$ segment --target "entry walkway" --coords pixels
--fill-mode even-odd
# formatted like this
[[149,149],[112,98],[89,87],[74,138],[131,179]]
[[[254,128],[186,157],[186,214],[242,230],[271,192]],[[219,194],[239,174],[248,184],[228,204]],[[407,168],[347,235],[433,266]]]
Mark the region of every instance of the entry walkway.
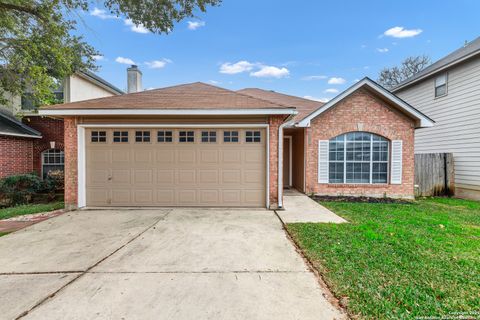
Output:
[[280,218],[285,223],[345,223],[347,221],[334,213],[309,197],[308,196],[293,189],[286,189],[284,192],[284,197],[283,202],[285,210],[278,210],[276,211]]

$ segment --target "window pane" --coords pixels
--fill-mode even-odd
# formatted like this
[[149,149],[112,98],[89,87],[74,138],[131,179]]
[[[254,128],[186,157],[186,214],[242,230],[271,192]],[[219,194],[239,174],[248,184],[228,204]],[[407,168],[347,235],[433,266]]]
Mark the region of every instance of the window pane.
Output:
[[441,75],[437,77],[436,76],[435,82],[435,86],[437,87],[443,85],[447,84],[446,83],[447,78],[446,74],[443,74]]
[[446,94],[446,85],[441,85],[443,86],[436,87],[435,90],[435,96],[438,97]]

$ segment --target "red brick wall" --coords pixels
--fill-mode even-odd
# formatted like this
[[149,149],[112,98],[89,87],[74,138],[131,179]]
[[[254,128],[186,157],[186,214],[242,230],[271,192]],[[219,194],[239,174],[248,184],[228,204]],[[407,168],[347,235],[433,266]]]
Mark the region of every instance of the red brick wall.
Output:
[[32,155],[33,143],[32,139],[23,138],[7,136],[0,136],[0,178],[12,175],[19,174],[29,173],[33,171],[33,161]]
[[44,117],[36,116],[31,117],[24,117],[22,120],[25,124],[38,131],[42,134],[42,139],[35,139],[33,145],[33,168],[39,175],[41,172],[41,153],[46,150],[51,149],[50,142],[53,141],[55,142],[55,148],[63,150],[64,148],[64,127],[62,119],[55,119]]
[[[314,193],[324,195],[382,196],[397,197],[406,197],[410,198],[414,196],[414,122],[365,90],[361,89],[312,121],[311,126],[307,131],[307,164],[306,193]],[[382,136],[390,140],[403,140],[403,172],[401,185],[381,184],[318,184],[318,140],[328,140],[339,135],[354,131],[366,131]]]
[[284,122],[285,116],[270,116],[269,119],[269,169],[269,181],[270,207],[274,208],[278,207],[278,140],[279,126]]
[[78,194],[77,163],[77,133],[76,118],[64,118],[64,140],[65,150],[64,148],[65,156],[65,204],[67,208],[74,208],[78,206]]

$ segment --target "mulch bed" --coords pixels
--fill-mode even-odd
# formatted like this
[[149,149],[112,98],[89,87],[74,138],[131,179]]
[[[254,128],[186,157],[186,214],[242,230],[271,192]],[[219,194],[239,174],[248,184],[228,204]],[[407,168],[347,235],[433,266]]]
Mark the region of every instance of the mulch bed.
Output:
[[412,204],[412,201],[405,200],[401,199],[385,198],[363,197],[342,196],[315,196],[311,197],[316,201],[325,202],[343,202],[366,203],[372,203],[393,204]]

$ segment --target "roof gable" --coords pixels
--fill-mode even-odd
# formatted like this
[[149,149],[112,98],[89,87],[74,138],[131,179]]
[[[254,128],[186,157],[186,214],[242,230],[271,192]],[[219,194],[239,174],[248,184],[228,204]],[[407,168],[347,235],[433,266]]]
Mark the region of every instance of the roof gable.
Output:
[[369,78],[366,77],[355,84],[310,114],[299,122],[298,122],[297,126],[302,127],[309,127],[311,120],[318,116],[332,107],[361,88],[365,88],[366,87],[374,92],[408,115],[417,121],[417,127],[430,127],[434,125],[434,121],[427,116],[416,109]]
[[270,101],[274,103],[278,103],[296,108],[298,114],[294,116],[293,120],[296,122],[300,121],[311,113],[318,108],[325,104],[324,103],[295,96],[285,94],[273,91],[260,89],[256,88],[246,88],[236,92],[251,96],[257,98]]

